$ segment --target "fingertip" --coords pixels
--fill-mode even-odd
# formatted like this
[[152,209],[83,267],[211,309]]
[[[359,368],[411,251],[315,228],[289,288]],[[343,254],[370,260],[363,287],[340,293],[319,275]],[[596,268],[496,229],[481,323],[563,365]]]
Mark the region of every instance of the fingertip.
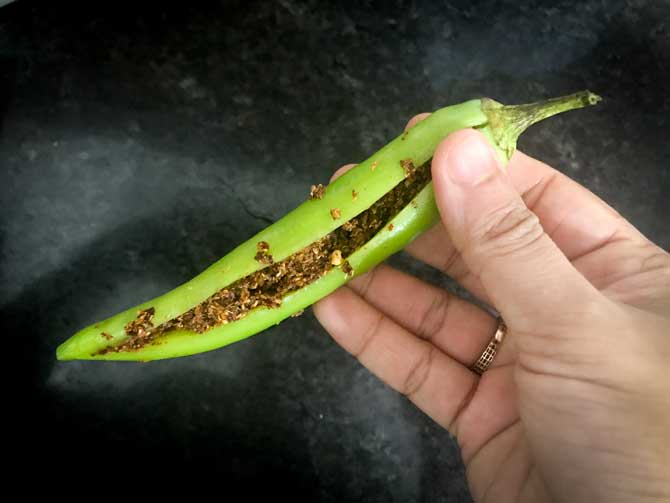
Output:
[[352,163],[339,167],[335,172],[334,172],[330,179],[330,183],[331,182],[338,178],[351,169],[357,165],[358,164]]
[[370,318],[375,318],[376,310],[372,308],[349,287],[344,286],[322,299],[313,306],[314,313],[318,321],[329,334],[335,342],[349,352],[354,353],[361,344],[361,337],[365,335],[366,329],[362,328],[371,324]]
[[317,302],[312,306],[314,314],[319,322],[331,335],[342,322],[342,305],[347,302],[347,287],[342,287]]
[[486,138],[480,133],[472,129],[464,129],[453,133],[439,144],[434,154],[432,166],[432,174],[436,184],[446,186],[454,183],[464,186],[474,186],[486,180],[499,171],[500,165],[496,155]]
[[466,146],[469,149],[482,149],[486,151],[492,151],[490,144],[483,134],[471,128],[466,128],[454,132],[450,134],[438,144],[434,156],[438,161],[443,161],[450,153],[454,154],[458,148],[458,153],[464,153],[468,150],[463,151],[459,150]]
[[427,112],[425,113],[421,113],[414,116],[408,121],[404,129],[407,130],[411,128],[415,125],[431,115],[432,114]]
[[326,318],[328,316],[330,300],[331,295],[333,295],[337,292],[334,293],[323,298],[319,300],[312,305],[312,309],[314,314],[318,321],[322,324],[322,318]]

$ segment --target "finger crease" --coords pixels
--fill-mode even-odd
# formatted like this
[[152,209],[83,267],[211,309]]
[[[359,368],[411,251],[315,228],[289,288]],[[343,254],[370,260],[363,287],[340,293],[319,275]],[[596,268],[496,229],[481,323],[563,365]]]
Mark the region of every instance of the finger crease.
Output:
[[384,313],[378,312],[375,319],[363,337],[363,342],[360,348],[353,354],[356,358],[360,360],[363,355],[370,345],[371,342],[379,332],[379,329],[384,318]]
[[[489,496],[492,490],[495,486],[496,481],[500,480],[501,472],[508,466],[508,462],[512,457],[515,450],[519,447],[519,443],[521,442],[523,437],[519,437],[509,449],[506,456],[498,463],[482,496],[482,501],[484,502],[489,501]],[[517,421],[511,425],[502,431],[508,431]],[[494,436],[489,442],[495,438]]]
[[429,307],[424,311],[417,329],[417,335],[423,339],[430,341],[441,328],[445,326],[451,298],[446,292],[440,291],[434,297]]
[[640,268],[640,273],[656,271],[661,271],[667,269],[670,265],[669,254],[665,251],[660,249],[656,249],[659,251],[654,251],[643,259]]
[[458,249],[454,248],[453,250],[444,262],[442,267],[441,270],[446,273],[450,275],[450,270],[454,265],[457,259],[460,255]]
[[410,397],[416,394],[423,386],[427,380],[432,366],[436,349],[433,345],[427,344],[426,349],[421,356],[413,366],[407,375],[404,385],[401,392],[404,396]]
[[482,452],[487,445],[491,445],[493,442],[511,429],[517,426],[521,422],[520,418],[517,418],[509,424],[505,426],[494,434],[484,442],[482,444],[469,458],[468,460],[463,460],[467,467],[472,463],[477,456]]
[[451,274],[452,279],[453,279],[458,283],[462,285],[465,281],[465,279],[472,273],[468,269],[464,269],[464,270],[457,274]]
[[468,391],[463,397],[455,411],[450,422],[446,425],[446,429],[453,434],[458,439],[458,424],[462,415],[467,409],[476,393],[481,379],[477,378],[473,382]]
[[[542,227],[533,221],[537,218],[531,211],[528,214],[513,222],[511,226],[502,229],[494,228],[489,231],[485,238],[485,242],[494,243],[495,249],[495,256],[498,258],[508,257],[513,255],[521,250],[534,250],[535,245],[546,235]],[[496,268],[498,264],[491,261],[485,262],[480,267],[479,276],[483,276],[483,268],[490,267]],[[501,246],[500,238],[505,235],[518,237],[503,246]]]
[[358,293],[361,297],[367,300],[367,295],[371,285],[377,274],[378,268],[373,268],[367,273],[366,280],[360,289]]
[[601,241],[583,251],[577,255],[570,257],[568,257],[571,262],[575,262],[581,259],[586,256],[599,251],[610,245],[620,242],[630,241],[630,239],[628,236],[620,234],[620,229],[617,228],[607,237]]
[[[559,178],[558,174],[554,172],[547,178],[543,179],[532,187],[522,195],[527,207],[532,211],[533,211],[548,191],[548,190]],[[538,188],[539,193],[535,194],[532,193]],[[528,200],[532,198],[532,201]]]

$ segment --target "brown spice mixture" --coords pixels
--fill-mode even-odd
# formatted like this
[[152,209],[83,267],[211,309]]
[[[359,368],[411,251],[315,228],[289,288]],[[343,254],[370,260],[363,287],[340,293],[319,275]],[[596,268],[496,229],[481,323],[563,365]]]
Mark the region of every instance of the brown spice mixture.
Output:
[[309,197],[309,199],[322,199],[325,194],[326,189],[325,188],[323,184],[319,184],[317,185],[311,185]]
[[[349,276],[354,272],[348,261],[342,259],[349,256],[385,227],[392,218],[413,199],[416,195],[430,180],[430,161],[412,171],[410,175],[365,211],[313,243],[283,260],[270,265],[236,281],[217,292],[197,306],[179,316],[152,329],[153,307],[140,312],[138,318],[126,325],[126,333],[131,337],[121,345],[104,349],[99,353],[129,351],[140,348],[166,332],[177,329],[183,329],[202,333],[213,327],[238,320],[257,307],[279,307],[285,296],[320,278],[334,267],[340,266],[343,272]],[[263,241],[258,244],[259,253],[267,253],[269,246]]]
[[342,261],[343,261],[342,256],[342,254],[340,250],[335,250],[331,253],[330,260],[331,265],[336,266],[341,265]]
[[153,326],[152,319],[155,313],[155,309],[152,306],[144,310],[139,310],[137,318],[129,322],[124,328],[127,335],[143,337]]
[[400,161],[400,164],[402,168],[403,168],[405,173],[405,177],[408,177],[412,175],[416,169],[411,159],[405,159]]
[[[129,351],[139,349],[155,338],[156,329],[152,323],[152,319],[156,311],[152,306],[144,310],[139,310],[136,318],[125,325],[124,329],[129,338],[122,344],[118,346],[111,346],[102,349],[96,354],[104,354],[111,352]],[[106,332],[102,332],[103,337],[105,337]]]
[[257,252],[254,258],[258,262],[266,264],[273,264],[273,258],[269,251],[269,244],[265,241],[261,241],[257,243]]

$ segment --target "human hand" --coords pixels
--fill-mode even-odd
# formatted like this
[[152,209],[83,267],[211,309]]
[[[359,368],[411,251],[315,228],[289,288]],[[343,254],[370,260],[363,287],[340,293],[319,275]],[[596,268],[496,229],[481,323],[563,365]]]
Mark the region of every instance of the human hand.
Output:
[[[670,379],[667,374],[670,357],[670,256],[647,239],[611,208],[580,185],[546,165],[517,151],[503,171],[483,137],[472,129],[451,134],[436,150],[432,167],[434,190],[443,222],[418,238],[406,249],[411,255],[446,273],[499,312],[509,329],[491,366],[480,378],[470,369],[496,330],[497,320],[479,307],[383,264],[314,305],[314,313],[333,338],[378,377],[403,394],[457,438],[475,501],[670,501]],[[413,118],[408,127],[424,118],[426,114]]]

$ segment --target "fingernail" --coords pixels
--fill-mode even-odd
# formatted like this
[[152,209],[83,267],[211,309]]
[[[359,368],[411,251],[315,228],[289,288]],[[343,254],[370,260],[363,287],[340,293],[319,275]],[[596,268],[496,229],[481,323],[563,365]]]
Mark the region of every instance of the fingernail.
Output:
[[497,174],[499,169],[497,161],[491,148],[482,137],[475,133],[471,133],[460,142],[452,147],[446,157],[446,170],[448,175],[452,182],[458,185],[469,187],[478,185]]

